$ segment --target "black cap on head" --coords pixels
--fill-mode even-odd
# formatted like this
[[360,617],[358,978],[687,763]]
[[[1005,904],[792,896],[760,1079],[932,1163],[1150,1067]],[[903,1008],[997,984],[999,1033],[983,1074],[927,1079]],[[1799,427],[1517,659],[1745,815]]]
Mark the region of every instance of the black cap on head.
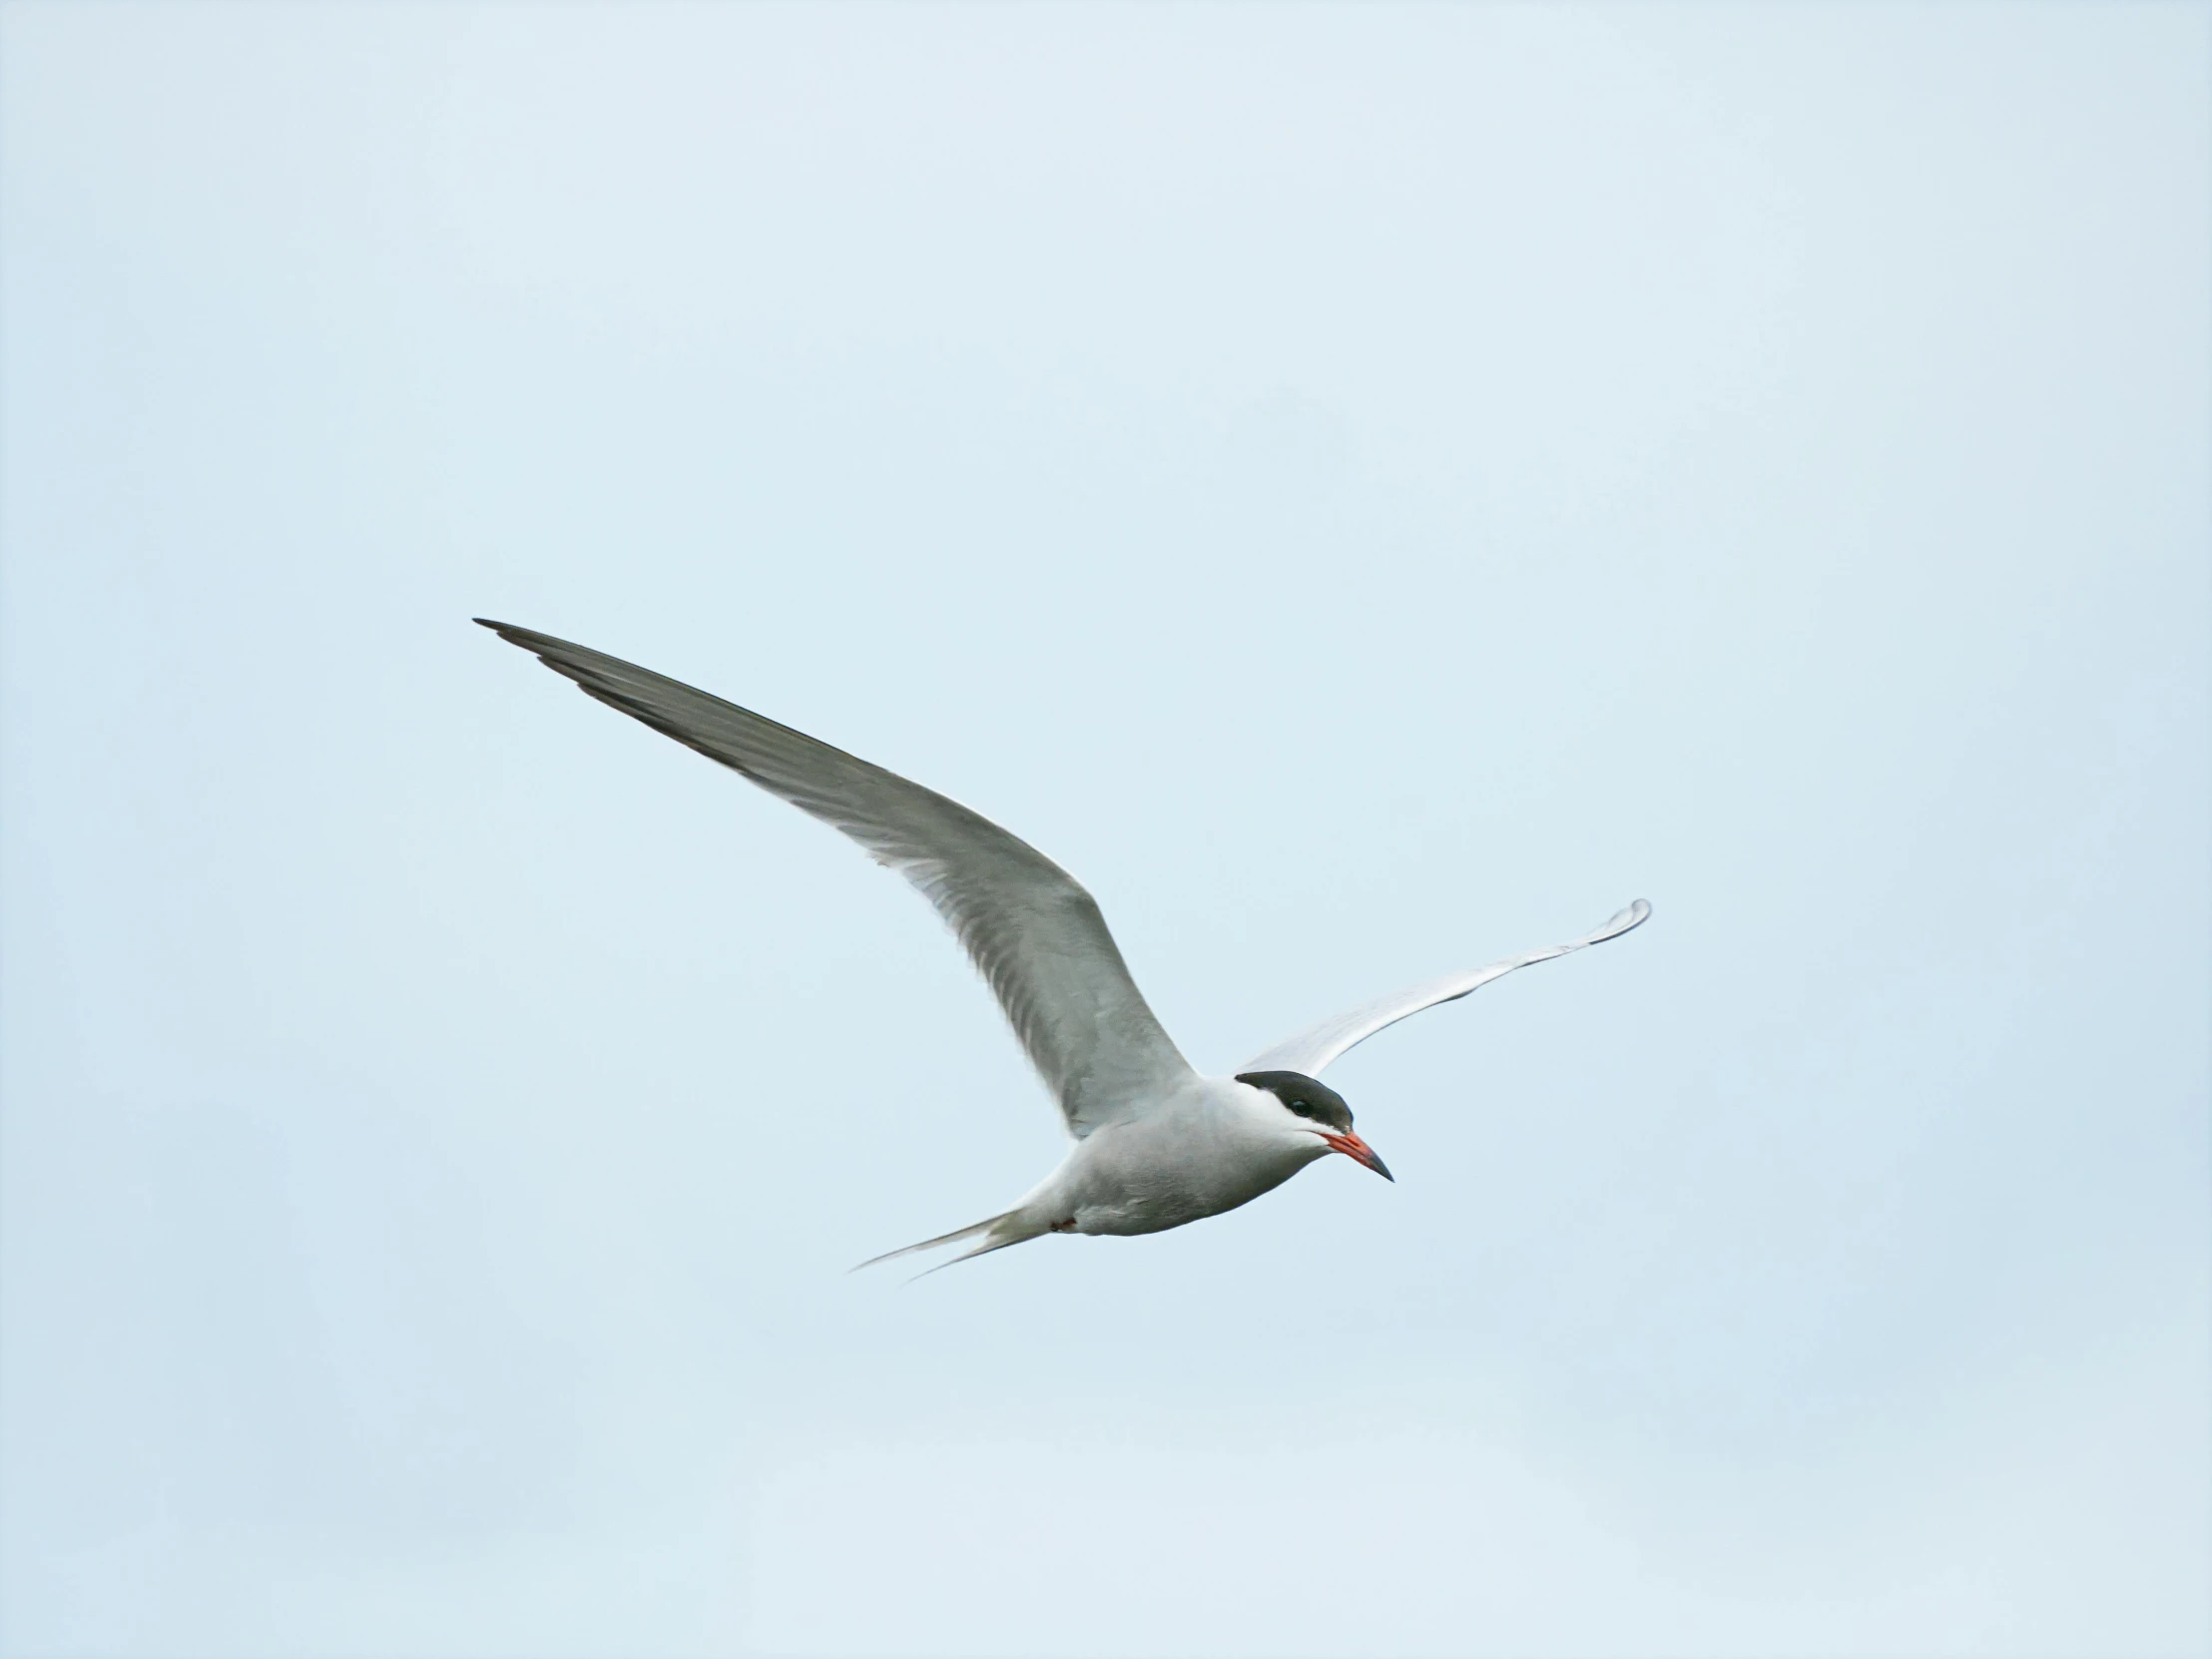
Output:
[[1294,1071],[1264,1071],[1237,1075],[1236,1080],[1272,1092],[1294,1113],[1341,1132],[1350,1132],[1353,1127],[1353,1114],[1344,1099],[1333,1090],[1315,1079]]

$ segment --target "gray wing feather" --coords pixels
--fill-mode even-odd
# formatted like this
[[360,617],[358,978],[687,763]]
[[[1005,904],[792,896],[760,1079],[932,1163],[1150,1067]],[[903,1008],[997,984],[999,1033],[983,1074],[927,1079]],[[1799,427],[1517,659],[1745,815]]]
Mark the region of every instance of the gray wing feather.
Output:
[[1314,1076],[1352,1047],[1388,1026],[1426,1008],[1461,997],[1510,971],[1617,937],[1642,923],[1652,911],[1647,901],[1639,898],[1592,933],[1570,942],[1535,950],[1481,967],[1432,980],[1375,1000],[1323,1021],[1272,1047],[1246,1063],[1240,1071],[1288,1070]]
[[476,619],[597,699],[716,761],[839,830],[920,889],[949,924],[991,987],[1030,1059],[1058,1100],[1071,1133],[1079,1138],[1190,1075],[1190,1069],[1138,990],[1092,896],[1073,877],[1031,846],[958,803],[757,714],[648,670],[577,645],[510,625]]

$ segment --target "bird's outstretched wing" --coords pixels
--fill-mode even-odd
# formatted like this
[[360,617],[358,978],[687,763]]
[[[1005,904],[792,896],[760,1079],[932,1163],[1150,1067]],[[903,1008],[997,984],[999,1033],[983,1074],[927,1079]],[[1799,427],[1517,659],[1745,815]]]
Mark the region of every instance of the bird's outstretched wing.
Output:
[[841,831],[917,886],[950,924],[998,998],[1029,1057],[1057,1098],[1071,1134],[1079,1138],[1192,1074],[1138,990],[1092,896],[1066,872],[1025,842],[953,801],[771,720],[658,674],[583,647],[506,624],[477,619],[601,701],[715,760]]
[[1539,949],[1481,967],[1435,979],[1375,1000],[1317,1024],[1253,1057],[1239,1071],[1290,1070],[1314,1076],[1352,1047],[1388,1026],[1426,1008],[1461,997],[1510,971],[1617,937],[1642,923],[1652,913],[1648,902],[1639,898],[1592,933],[1570,942]]

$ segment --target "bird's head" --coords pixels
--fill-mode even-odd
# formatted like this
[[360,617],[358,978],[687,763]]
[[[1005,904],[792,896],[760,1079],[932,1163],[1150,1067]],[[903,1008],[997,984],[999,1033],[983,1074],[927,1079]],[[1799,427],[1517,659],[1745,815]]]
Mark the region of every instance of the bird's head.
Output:
[[1395,1181],[1382,1160],[1355,1131],[1352,1111],[1340,1095],[1318,1080],[1297,1072],[1277,1070],[1238,1074],[1237,1080],[1273,1097],[1296,1132],[1317,1137],[1329,1150],[1345,1154],[1386,1179]]

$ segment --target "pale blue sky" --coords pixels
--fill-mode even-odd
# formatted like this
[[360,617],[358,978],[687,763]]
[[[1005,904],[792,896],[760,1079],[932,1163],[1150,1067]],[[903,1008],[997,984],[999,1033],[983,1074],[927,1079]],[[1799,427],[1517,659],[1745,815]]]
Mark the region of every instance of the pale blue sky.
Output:
[[[2212,1646],[2208,1154],[2208,12],[2201,6],[1238,7],[58,6],[0,10],[1,713],[0,1648],[11,1659],[664,1659],[681,1654],[1642,1659],[2202,1655]],[[1057,1158],[1060,1131],[984,992],[922,903],[826,830],[573,691],[466,622],[480,612],[572,637],[705,685],[973,803],[1088,881],[1166,1024],[1209,1070],[1365,994],[1580,932],[1645,894],[1646,929],[1393,1030],[1331,1071],[1398,1185],[1333,1160],[1244,1212],[1150,1240],[1047,1240],[911,1286],[849,1262],[1000,1209]]]

